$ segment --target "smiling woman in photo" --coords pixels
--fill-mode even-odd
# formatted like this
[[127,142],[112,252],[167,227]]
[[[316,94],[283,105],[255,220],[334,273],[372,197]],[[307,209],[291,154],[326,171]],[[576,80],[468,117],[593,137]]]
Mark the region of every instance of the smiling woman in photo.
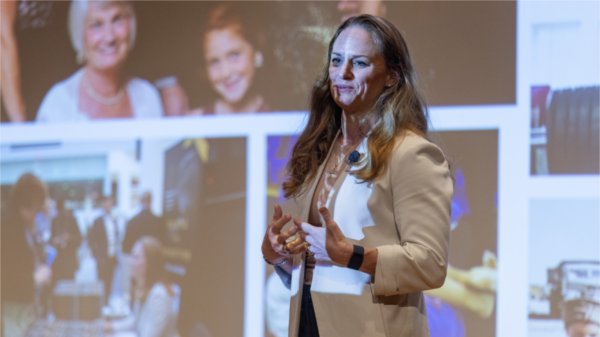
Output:
[[202,39],[204,66],[208,82],[217,96],[215,101],[193,111],[194,114],[221,114],[263,112],[271,110],[266,102],[264,96],[256,91],[256,81],[257,75],[264,62],[264,57],[260,47],[260,35],[255,28],[248,25],[242,16],[239,8],[228,5],[219,5],[212,9],[208,16]]
[[144,80],[127,76],[125,70],[126,61],[135,43],[136,31],[136,16],[131,2],[109,1],[73,1],[69,12],[69,30],[71,41],[77,55],[77,61],[83,65],[81,69],[66,79],[54,85],[46,95],[38,111],[37,120],[41,122],[82,121],[94,119],[120,118],[159,117],[163,114],[158,92],[150,83]]

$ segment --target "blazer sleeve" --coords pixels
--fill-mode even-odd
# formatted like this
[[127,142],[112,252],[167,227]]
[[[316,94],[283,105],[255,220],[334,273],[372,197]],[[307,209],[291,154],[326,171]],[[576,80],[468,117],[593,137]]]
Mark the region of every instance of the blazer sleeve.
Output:
[[401,244],[378,246],[378,256],[373,290],[373,294],[388,296],[415,292],[442,286],[446,276],[449,242],[451,197],[453,193],[453,182],[448,164],[442,152],[437,146],[418,136],[408,134],[396,148],[392,156],[389,176],[392,195],[394,221]]

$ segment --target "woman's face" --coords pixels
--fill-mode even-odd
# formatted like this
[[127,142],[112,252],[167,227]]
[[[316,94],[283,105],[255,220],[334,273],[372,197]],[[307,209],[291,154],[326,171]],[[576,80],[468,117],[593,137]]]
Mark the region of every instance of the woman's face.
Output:
[[139,280],[144,280],[146,273],[146,269],[147,263],[142,244],[138,242],[132,247],[132,275],[134,279]]
[[335,102],[347,114],[360,114],[369,110],[386,87],[394,84],[394,77],[387,69],[383,56],[369,32],[362,27],[349,27],[340,33],[333,45],[329,65],[330,89]]
[[130,46],[129,33],[130,35],[130,18],[125,7],[118,4],[111,4],[91,2],[85,24],[84,39],[84,45],[87,65],[100,70],[112,69],[121,65],[125,62]]
[[204,45],[206,65],[209,80],[216,91],[224,100],[230,103],[237,103],[244,98],[252,84],[255,72],[255,65],[254,61],[255,53],[254,49],[250,43],[246,40],[232,27],[223,29],[213,30],[207,33]]

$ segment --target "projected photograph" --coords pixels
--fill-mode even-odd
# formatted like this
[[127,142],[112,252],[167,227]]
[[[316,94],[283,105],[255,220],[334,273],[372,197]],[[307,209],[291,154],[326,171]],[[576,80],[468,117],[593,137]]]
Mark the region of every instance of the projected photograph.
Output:
[[[243,309],[243,274],[246,169],[245,138],[196,138],[192,139],[143,139],[6,144],[0,146],[2,230],[2,290],[1,295],[3,336],[139,336],[151,331],[169,335],[176,332],[183,336],[242,335]],[[220,264],[225,262],[232,268],[222,269],[212,257],[220,251]],[[230,316],[227,325],[215,317]]]
[[529,236],[529,290],[528,309],[529,319],[528,323],[529,337],[561,337],[592,336],[600,334],[600,253],[598,249],[600,245],[600,204],[598,199],[532,199],[530,203]]
[[[451,225],[451,247],[447,280],[442,288],[426,292],[426,303],[431,336],[447,337],[462,336],[495,336],[496,328],[496,321],[497,245],[498,131],[458,131],[433,133],[431,137],[444,151],[453,168],[455,177],[455,190],[452,202]],[[293,136],[269,136],[268,141],[268,166],[267,215],[271,217],[275,203],[281,204],[285,202],[280,184],[285,180],[285,167],[297,138]],[[287,336],[287,323],[289,312],[289,291],[269,265],[266,277],[266,315],[267,336]]]
[[[2,122],[34,121],[40,123],[75,122],[115,118],[134,119],[159,118],[169,116],[197,116],[306,110],[311,86],[324,70],[328,43],[337,26],[345,18],[362,13],[384,16],[401,28],[409,44],[424,88],[434,105],[513,104],[515,88],[515,2],[509,2],[361,2],[347,1],[215,2],[192,1],[2,1],[3,27],[13,27],[4,32],[2,79],[6,82],[2,87]],[[455,86],[458,77],[461,85]]]
[[531,39],[531,55],[528,59],[531,79],[530,132],[530,144],[531,148],[530,173],[534,175],[600,174],[600,82],[599,73],[600,43],[597,37],[600,26],[598,2],[580,2],[575,5],[556,2],[539,11],[541,17],[546,13],[570,11],[563,16],[553,16],[551,20],[542,19],[528,27],[527,34]]
[[537,175],[546,174],[600,174],[600,86],[584,86],[572,88],[553,89],[549,86],[533,86],[531,90],[531,174]]

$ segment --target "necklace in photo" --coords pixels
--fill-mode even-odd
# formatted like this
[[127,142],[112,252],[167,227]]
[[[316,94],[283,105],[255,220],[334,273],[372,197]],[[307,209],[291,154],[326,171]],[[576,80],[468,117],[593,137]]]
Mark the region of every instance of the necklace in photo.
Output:
[[95,90],[91,84],[89,80],[86,79],[83,84],[83,88],[88,96],[98,103],[109,106],[117,104],[121,102],[124,97],[125,91],[122,86],[114,96],[106,97],[102,95]]

